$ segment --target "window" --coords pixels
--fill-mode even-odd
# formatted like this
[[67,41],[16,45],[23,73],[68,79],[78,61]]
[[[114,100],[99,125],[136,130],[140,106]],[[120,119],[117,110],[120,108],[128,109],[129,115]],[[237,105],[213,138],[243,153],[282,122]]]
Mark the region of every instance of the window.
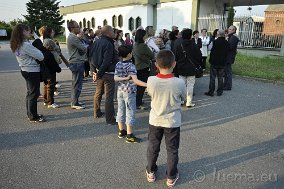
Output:
[[79,25],[81,29],[82,27],[82,22],[80,20]]
[[96,18],[92,17],[91,22],[92,28],[95,28],[95,19]]
[[86,19],[84,17],[83,22],[83,27],[86,28]]
[[134,28],[134,20],[131,16],[128,21],[128,28],[131,32]]
[[137,17],[136,20],[136,29],[140,26],[141,26],[142,23],[140,22],[142,22],[140,17]]
[[114,15],[112,18],[112,25],[115,29],[117,26],[117,17]]
[[108,25],[106,18],[103,22],[103,26]]
[[120,15],[118,17],[118,26],[121,28],[123,25],[123,17],[124,16]]
[[87,23],[87,28],[89,28],[90,30],[91,26],[91,22],[89,20]]

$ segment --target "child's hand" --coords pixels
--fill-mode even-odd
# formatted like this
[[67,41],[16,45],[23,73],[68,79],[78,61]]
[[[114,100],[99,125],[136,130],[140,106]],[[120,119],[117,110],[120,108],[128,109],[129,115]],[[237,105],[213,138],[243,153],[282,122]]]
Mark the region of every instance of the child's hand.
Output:
[[131,75],[127,76],[127,80],[131,80],[131,76],[129,76]]

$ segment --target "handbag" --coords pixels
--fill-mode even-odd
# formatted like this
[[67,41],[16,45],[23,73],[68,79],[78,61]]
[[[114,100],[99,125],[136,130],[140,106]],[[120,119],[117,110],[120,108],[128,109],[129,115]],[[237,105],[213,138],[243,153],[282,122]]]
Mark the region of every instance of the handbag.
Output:
[[198,78],[202,77],[203,75],[203,71],[202,67],[198,64],[196,64],[193,62],[189,56],[187,56],[186,51],[185,51],[183,46],[181,43],[181,47],[184,54],[186,60],[187,60],[194,66],[195,70],[195,77]]

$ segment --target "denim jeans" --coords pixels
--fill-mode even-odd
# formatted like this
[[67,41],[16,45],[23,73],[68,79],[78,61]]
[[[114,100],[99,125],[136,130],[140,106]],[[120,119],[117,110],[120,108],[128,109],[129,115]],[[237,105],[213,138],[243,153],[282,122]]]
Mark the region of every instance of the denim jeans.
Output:
[[40,94],[40,72],[31,72],[21,71],[22,76],[23,76],[26,81],[27,91],[26,99],[26,103],[27,115],[29,119],[35,119],[38,117],[37,108],[37,100]]
[[147,165],[146,169],[148,173],[151,172],[155,172],[159,169],[158,168],[156,163],[159,155],[160,150],[160,146],[163,136],[164,134],[165,136],[165,140],[167,155],[167,176],[170,180],[175,178],[178,171],[177,167],[179,159],[178,152],[180,140],[180,127],[174,128],[169,128],[154,126],[150,125],[149,128],[148,140],[147,155]]
[[115,115],[114,106],[114,102],[113,102],[115,87],[114,75],[112,74],[104,74],[101,79],[98,79],[97,82],[96,91],[94,97],[94,117],[95,117],[101,113],[100,105],[101,105],[102,96],[105,92],[105,115],[106,121],[107,123],[111,123],[115,122],[114,113]]
[[79,105],[78,102],[79,97],[81,93],[83,80],[84,74],[84,64],[83,62],[81,63],[71,63],[69,66],[70,71],[71,69],[72,75],[72,80],[71,97],[71,106],[74,105]]
[[207,91],[211,94],[214,94],[215,88],[215,83],[216,75],[218,79],[218,83],[217,94],[222,94],[223,92],[223,80],[224,68],[214,68],[212,65],[210,68],[210,78],[209,91]]
[[135,121],[136,103],[136,93],[132,93],[124,92],[119,90],[118,89],[117,94],[118,109],[117,114],[116,121],[119,122],[126,123],[124,124],[133,126],[135,125]]

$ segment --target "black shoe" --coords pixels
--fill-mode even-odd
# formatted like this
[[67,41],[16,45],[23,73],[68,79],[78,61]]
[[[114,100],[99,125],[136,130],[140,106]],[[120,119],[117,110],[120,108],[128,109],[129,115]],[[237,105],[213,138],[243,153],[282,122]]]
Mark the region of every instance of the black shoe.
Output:
[[203,93],[207,96],[209,96],[213,97],[214,95],[214,94],[207,92]]
[[123,129],[124,130],[120,130],[118,134],[118,138],[125,138],[127,135],[127,131]]
[[140,143],[142,140],[141,139],[136,137],[137,136],[132,135],[131,137],[126,137],[126,143]]
[[221,96],[223,94],[221,93],[217,93],[217,96]]
[[104,112],[99,112],[101,113],[97,113],[95,117],[96,118],[100,118],[104,116]]
[[38,123],[42,122],[45,122],[45,119],[43,117],[39,117],[35,119],[32,119],[28,120],[32,123],[35,123],[40,122]]

